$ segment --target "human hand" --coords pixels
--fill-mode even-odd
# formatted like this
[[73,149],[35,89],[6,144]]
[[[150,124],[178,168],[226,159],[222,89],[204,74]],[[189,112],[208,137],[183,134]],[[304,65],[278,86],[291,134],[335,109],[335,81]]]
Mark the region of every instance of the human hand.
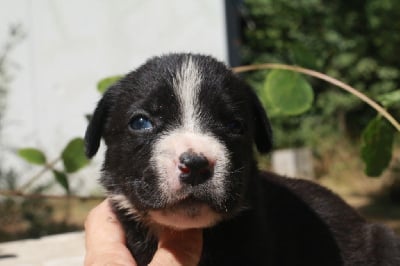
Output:
[[[107,199],[106,199],[89,213],[85,223],[85,233],[86,247],[85,266],[108,265],[106,266],[118,265],[135,266],[137,265],[134,259],[125,244],[125,235],[122,227],[112,210]],[[201,229],[193,229],[182,231],[175,231],[166,229],[159,233],[159,239],[158,248],[149,266],[177,266],[185,265],[189,266],[198,264],[200,258],[202,247],[202,233]]]

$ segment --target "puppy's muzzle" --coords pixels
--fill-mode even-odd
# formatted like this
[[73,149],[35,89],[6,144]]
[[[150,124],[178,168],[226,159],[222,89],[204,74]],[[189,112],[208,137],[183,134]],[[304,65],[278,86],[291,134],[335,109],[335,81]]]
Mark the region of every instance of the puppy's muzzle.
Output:
[[201,184],[205,182],[211,178],[213,174],[213,164],[201,153],[196,153],[190,150],[189,151],[182,153],[179,158],[180,163],[178,166],[180,173],[179,178],[182,183],[194,186]]

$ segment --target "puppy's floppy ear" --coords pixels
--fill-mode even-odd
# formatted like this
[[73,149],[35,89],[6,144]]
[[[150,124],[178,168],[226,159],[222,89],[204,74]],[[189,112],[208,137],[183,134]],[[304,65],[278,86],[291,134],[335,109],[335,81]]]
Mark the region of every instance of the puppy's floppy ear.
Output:
[[97,153],[100,143],[103,132],[104,127],[106,122],[110,107],[109,93],[106,92],[101,99],[98,104],[91,118],[85,133],[85,148],[86,156],[89,158],[93,157]]
[[249,87],[253,109],[254,119],[254,137],[255,143],[257,148],[260,153],[265,153],[269,152],[272,148],[273,144],[273,136],[271,126],[269,120],[261,102],[255,92]]

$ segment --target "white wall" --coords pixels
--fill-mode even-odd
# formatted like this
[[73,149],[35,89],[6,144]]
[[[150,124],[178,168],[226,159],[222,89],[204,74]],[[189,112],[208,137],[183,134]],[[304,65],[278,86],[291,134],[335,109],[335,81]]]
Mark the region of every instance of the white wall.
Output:
[[[12,60],[19,64],[18,69],[12,69],[13,79],[7,99],[8,103],[2,136],[1,155],[7,158],[6,163],[19,170],[22,179],[26,179],[38,170],[23,163],[10,150],[29,146],[41,148],[52,158],[57,156],[68,140],[76,136],[82,136],[86,126],[85,114],[91,113],[100,96],[94,89],[98,80],[111,75],[125,73],[135,68],[152,56],[170,52],[199,52],[213,55],[222,60],[227,61],[227,55],[224,10],[223,0],[115,0],[0,0],[0,45],[4,43],[8,25],[19,21],[28,35],[11,55]],[[81,183],[90,180],[95,181],[102,155],[98,155],[93,167],[80,172],[74,180],[75,186],[84,187]]]

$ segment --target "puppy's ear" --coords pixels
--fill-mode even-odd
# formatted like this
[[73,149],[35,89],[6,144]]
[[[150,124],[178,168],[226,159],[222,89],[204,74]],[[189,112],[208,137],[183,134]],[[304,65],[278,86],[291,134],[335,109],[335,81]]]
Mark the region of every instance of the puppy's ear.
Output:
[[271,126],[269,120],[265,111],[258,97],[254,91],[249,87],[250,91],[252,104],[253,108],[254,118],[254,137],[255,143],[257,148],[260,153],[265,153],[269,152],[272,148],[273,144],[273,136]]
[[91,118],[85,133],[85,152],[87,157],[90,158],[94,156],[97,152],[100,145],[100,143],[103,132],[104,127],[106,122],[110,107],[109,93],[106,92],[101,99],[98,104]]

